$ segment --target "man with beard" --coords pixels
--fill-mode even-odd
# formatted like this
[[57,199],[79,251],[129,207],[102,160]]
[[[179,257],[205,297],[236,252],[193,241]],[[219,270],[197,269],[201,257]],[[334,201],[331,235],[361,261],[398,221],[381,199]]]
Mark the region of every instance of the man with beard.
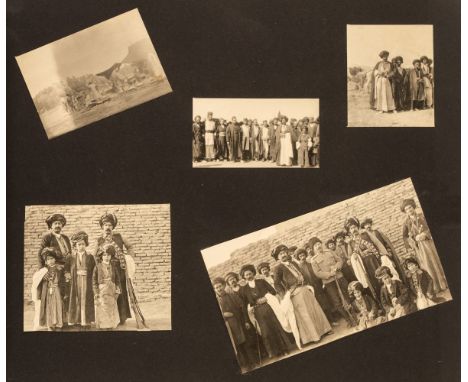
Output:
[[360,234],[365,240],[372,243],[377,249],[381,259],[381,264],[389,267],[393,271],[392,267],[396,267],[394,269],[398,274],[400,281],[406,284],[405,272],[400,260],[392,243],[388,237],[381,231],[377,229],[373,229],[373,219],[367,218],[362,222],[361,227],[365,230]]
[[[248,318],[247,309],[247,303],[246,298],[243,292],[243,286],[240,285],[240,282],[245,280],[240,280],[238,274],[229,271],[225,277],[226,284],[225,291],[229,294],[236,295],[241,303],[242,315],[241,322],[246,340],[244,348],[247,354],[247,359],[251,361],[254,365],[260,363],[260,356],[259,358],[257,343],[259,344],[260,354],[263,357],[266,353],[260,336],[257,340],[257,335],[252,324]],[[242,284],[246,285],[243,281]]]
[[254,366],[254,362],[250,359],[249,354],[246,348],[247,342],[247,338],[245,334],[245,329],[250,329],[250,325],[244,323],[243,301],[241,299],[236,293],[228,293],[225,291],[226,283],[224,279],[219,277],[213,280],[213,285],[217,298],[220,307],[232,342],[235,349],[240,367],[246,371],[250,370]]
[[351,255],[351,261],[354,272],[357,279],[363,286],[364,288],[368,288],[375,300],[379,302],[378,293],[380,289],[380,284],[378,280],[375,276],[375,271],[380,267],[379,254],[376,247],[370,242],[363,238],[359,230],[360,224],[358,219],[354,217],[347,219],[345,226],[345,229],[350,236],[350,240],[348,244],[348,251]]
[[99,222],[103,233],[97,240],[97,245],[94,257],[97,258],[99,253],[104,250],[104,246],[109,244],[114,247],[116,255],[112,260],[115,269],[119,274],[121,282],[121,292],[118,297],[117,302],[120,320],[120,324],[123,325],[127,319],[132,317],[131,315],[129,301],[131,302],[138,328],[146,327],[143,316],[138,306],[138,304],[131,280],[128,276],[127,271],[127,261],[125,257],[124,247],[130,260],[134,256],[133,247],[127,240],[123,238],[121,234],[114,231],[118,221],[116,215],[112,213],[105,213],[101,217]]
[[396,56],[392,61],[394,68],[391,84],[395,103],[396,111],[403,111],[406,107],[406,103],[407,87],[405,86],[407,73],[406,69],[402,68],[403,58],[400,56]]
[[229,158],[231,161],[238,162],[242,156],[241,145],[241,141],[242,133],[237,121],[236,117],[232,117],[231,123],[228,125],[226,133],[228,148],[229,146]]
[[408,84],[409,90],[409,100],[411,107],[411,111],[414,111],[415,109],[420,110],[424,108],[425,95],[424,74],[420,67],[421,63],[420,60],[416,59],[417,60],[413,60],[413,68],[408,70],[408,74],[406,78]]
[[49,232],[43,236],[38,253],[38,262],[39,268],[45,267],[45,260],[41,254],[44,248],[54,248],[56,255],[56,263],[59,268],[64,266],[67,255],[71,253],[71,244],[69,238],[65,235],[61,233],[63,228],[66,224],[66,219],[63,214],[56,213],[49,216],[45,221],[49,229]]
[[216,128],[216,124],[212,117],[213,117],[213,113],[208,111],[207,118],[205,121],[205,158],[207,161],[211,161],[215,158],[214,147],[215,142],[214,141],[215,132]]
[[216,148],[217,146],[216,155],[216,159],[223,161],[226,157],[227,160],[227,152],[226,131],[226,127],[224,123],[224,119],[220,118],[219,123],[217,129],[217,143]]

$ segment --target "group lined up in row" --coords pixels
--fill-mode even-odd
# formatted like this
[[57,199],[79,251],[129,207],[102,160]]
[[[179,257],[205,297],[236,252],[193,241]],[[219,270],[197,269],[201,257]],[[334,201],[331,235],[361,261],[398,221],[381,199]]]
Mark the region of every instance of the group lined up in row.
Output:
[[405,69],[401,66],[404,59],[400,56],[393,58],[391,62],[388,61],[389,51],[383,51],[378,55],[382,60],[376,64],[372,72],[371,82],[370,103],[370,107],[380,112],[387,112],[409,110],[418,110],[433,107],[433,91],[434,83],[433,79],[432,62],[428,57],[424,56],[419,59],[412,60],[413,68],[409,69]]
[[[89,244],[88,235],[83,231],[79,231],[69,238],[61,232],[66,223],[66,217],[61,214],[54,214],[45,219],[50,231],[43,236],[38,254],[39,270],[33,275],[32,294],[36,306],[34,330],[46,327],[50,330],[58,330],[65,327],[75,327],[85,330],[93,325],[98,329],[111,329],[131,318],[130,303],[134,312],[138,327],[145,327],[144,318],[139,308],[131,279],[135,270],[132,247],[120,234],[113,231],[117,223],[117,217],[113,214],[105,213],[99,221],[104,235],[98,237],[94,256],[86,250]],[[128,253],[124,254],[124,246]]]
[[[320,238],[314,237],[302,248],[278,245],[271,254],[277,262],[271,275],[270,263],[264,262],[255,267],[250,264],[243,266],[238,275],[231,271],[223,278],[218,277],[213,280],[213,285],[241,365],[245,370],[256,366],[263,358],[281,356],[308,343],[320,341],[321,337],[331,331],[341,317],[351,327],[361,330],[435,304],[442,300],[436,293],[447,288],[444,274],[423,216],[415,213],[415,202],[411,199],[405,199],[400,208],[408,215],[402,231],[405,244],[415,249],[414,254],[403,261],[397,255],[389,239],[379,230],[372,229],[372,219],[365,219],[362,226],[356,218],[347,219],[344,232],[339,232],[323,246]],[[256,277],[257,270],[260,276]]]
[[275,162],[279,166],[288,166],[297,165],[303,167],[319,167],[320,142],[319,135],[319,117],[315,118],[291,119],[290,124],[288,117],[280,115],[270,121],[264,120],[260,126],[256,119],[244,119],[242,123],[238,123],[236,117],[232,117],[231,122],[227,123],[223,118],[213,119],[213,113],[209,112],[206,119],[202,123],[201,116],[196,116],[192,126],[193,142],[193,161],[198,162],[202,160],[211,161],[215,160],[246,161],[268,161]]

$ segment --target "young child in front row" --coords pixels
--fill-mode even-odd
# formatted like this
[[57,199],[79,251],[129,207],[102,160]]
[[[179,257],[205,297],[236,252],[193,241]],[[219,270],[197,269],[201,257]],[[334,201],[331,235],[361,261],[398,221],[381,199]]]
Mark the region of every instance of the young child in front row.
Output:
[[316,135],[313,139],[312,143],[311,154],[311,166],[314,167],[318,167],[320,162],[319,156],[320,152],[320,138],[317,136]]
[[42,250],[41,255],[44,260],[47,273],[43,276],[40,287],[41,289],[41,298],[39,325],[47,327],[49,331],[53,331],[60,330],[63,325],[64,308],[63,301],[65,294],[65,283],[63,271],[63,268],[56,265],[56,261],[58,257],[55,249],[51,247],[47,247]]
[[353,313],[355,314],[358,320],[358,325],[355,330],[363,330],[378,325],[383,322],[385,322],[385,317],[379,316],[377,303],[371,296],[365,293],[363,285],[358,281],[352,281],[348,286],[348,290],[351,298],[353,299],[352,304]]
[[96,265],[93,274],[93,287],[95,303],[96,328],[110,330],[116,328],[120,321],[117,303],[117,298],[121,292],[119,272],[114,267],[111,260],[115,255],[115,249],[112,243],[104,246],[102,250],[98,255],[100,261]]

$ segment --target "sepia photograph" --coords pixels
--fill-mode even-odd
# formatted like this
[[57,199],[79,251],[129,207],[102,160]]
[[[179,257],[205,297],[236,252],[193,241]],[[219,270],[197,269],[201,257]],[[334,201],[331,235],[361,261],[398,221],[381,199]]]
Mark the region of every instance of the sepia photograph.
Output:
[[434,127],[434,72],[433,25],[347,25],[347,84],[348,106],[348,127]]
[[279,168],[283,167],[304,168],[320,168],[320,132],[319,99],[223,99],[193,98],[192,144],[193,150],[192,160],[194,168]]
[[171,92],[172,90],[157,54],[137,8],[118,16],[16,57],[19,66],[48,138],[51,139]]
[[62,205],[26,206],[24,228],[24,331],[51,331],[58,332],[171,330],[171,229],[169,204],[151,205]]
[[408,178],[389,185],[205,249],[201,251],[227,331],[242,373],[259,368],[329,343],[349,335],[366,330],[452,299],[440,258],[412,181]]

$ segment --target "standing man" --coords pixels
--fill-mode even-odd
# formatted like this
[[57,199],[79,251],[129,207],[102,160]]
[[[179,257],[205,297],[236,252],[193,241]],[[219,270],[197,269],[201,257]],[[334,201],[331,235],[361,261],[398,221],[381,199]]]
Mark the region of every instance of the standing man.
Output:
[[[112,261],[116,271],[119,272],[121,283],[121,292],[118,297],[117,302],[119,313],[120,323],[122,326],[129,317],[131,319],[130,302],[134,311],[138,329],[145,326],[144,318],[139,308],[138,304],[131,280],[128,276],[127,260],[125,256],[128,256],[130,261],[134,257],[133,246],[127,240],[123,238],[121,234],[114,231],[118,221],[116,215],[112,213],[105,213],[101,217],[99,222],[102,230],[102,235],[97,240],[95,258],[97,258],[99,253],[104,250],[104,245],[113,245],[116,255]],[[123,253],[125,247],[127,254]]]
[[205,122],[205,158],[207,161],[211,161],[215,158],[214,147],[214,137],[216,128],[216,124],[212,117],[213,117],[213,113],[212,112],[208,112],[206,121]]
[[278,119],[274,118],[270,123],[269,128],[269,151],[271,162],[276,162],[276,131],[278,123]]
[[393,97],[391,84],[390,80],[393,76],[393,69],[392,64],[388,61],[389,53],[388,51],[383,51],[378,55],[382,60],[378,63],[374,71],[375,81],[375,85],[373,90],[375,97],[375,101],[374,105],[376,110],[381,113],[386,112],[391,112],[395,109],[395,105]]
[[241,147],[241,139],[242,133],[237,121],[236,117],[232,117],[231,123],[228,125],[226,133],[227,140],[227,144],[229,148],[229,157],[230,161],[238,162],[240,159],[242,154]]
[[268,160],[269,152],[270,131],[267,120],[264,120],[260,129],[260,140],[259,138],[260,146],[260,154],[262,157],[263,162]]
[[61,233],[63,228],[66,224],[66,219],[63,214],[56,213],[49,216],[45,221],[49,230],[42,238],[38,254],[38,262],[39,268],[45,267],[45,259],[40,255],[45,247],[55,248],[57,257],[56,260],[56,264],[62,267],[65,263],[65,259],[71,252],[71,244],[68,236]]
[[243,123],[241,127],[242,133],[242,161],[245,161],[250,155],[250,126],[249,122],[247,118],[244,118],[244,119]]
[[409,99],[411,111],[423,109],[426,96],[425,93],[425,85],[424,74],[420,67],[421,63],[417,58],[413,62],[413,68],[409,70],[406,79],[408,83],[409,91]]
[[220,118],[219,123],[217,129],[217,146],[216,159],[223,161],[228,158],[226,135],[226,127],[224,123],[224,119]]
[[406,79],[407,73],[406,69],[402,68],[403,59],[400,55],[391,60],[394,66],[394,71],[391,83],[395,103],[396,111],[403,111],[406,107],[406,93],[407,93],[405,84],[407,83]]
[[432,70],[429,64],[429,59],[427,56],[423,56],[420,58],[421,62],[421,69],[423,73],[424,77],[423,76],[424,81],[425,95],[425,106],[430,109],[433,105],[433,91],[432,74]]
[[257,161],[258,161],[260,153],[259,151],[260,145],[260,128],[257,121],[255,119],[251,125],[250,131],[251,153],[251,159]]
[[193,157],[193,161],[198,163],[201,159],[202,155],[203,135],[201,122],[201,118],[198,114],[194,120],[193,124],[192,125],[192,139]]
[[348,283],[352,281],[357,281],[357,280],[354,274],[353,269],[351,265],[350,255],[348,252],[347,246],[345,242],[346,232],[341,231],[334,235],[335,245],[335,253],[343,260],[343,265],[341,269],[344,276],[348,282]]

